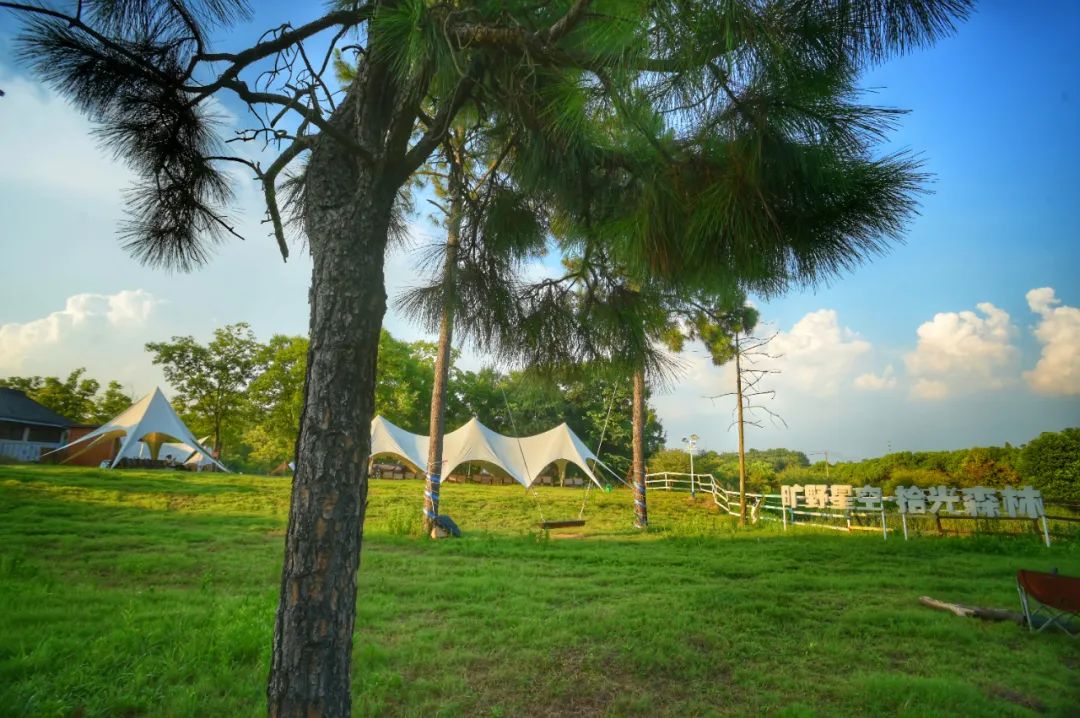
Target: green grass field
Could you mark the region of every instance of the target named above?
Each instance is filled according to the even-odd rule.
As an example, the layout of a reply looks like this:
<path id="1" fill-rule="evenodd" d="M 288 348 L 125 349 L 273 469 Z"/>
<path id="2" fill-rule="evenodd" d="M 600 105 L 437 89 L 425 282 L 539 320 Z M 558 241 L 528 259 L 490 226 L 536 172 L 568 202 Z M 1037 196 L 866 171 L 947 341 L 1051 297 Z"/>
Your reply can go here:
<path id="1" fill-rule="evenodd" d="M 916 599 L 923 594 L 950 601 L 1019 609 L 1013 576 L 1018 566 L 1080 574 L 1080 548 L 1074 540 L 1045 549 L 1034 536 L 883 540 L 878 536 L 811 532 L 782 534 L 773 526 L 736 531 L 731 521 L 685 495 L 650 494 L 653 530 L 642 536 L 632 531 L 628 493 L 592 493 L 587 527 L 545 537 L 534 529 L 539 507 L 520 487 L 445 486 L 442 506 L 467 532 L 462 540 L 434 542 L 417 537 L 421 484 L 374 481 L 372 486 L 360 577 L 354 669 L 354 707 L 357 715 L 476 716 L 632 715 L 963 716 L 1080 715 L 1080 643 L 1061 634 L 1032 636 L 1013 624 L 984 623 L 922 608 Z M 261 716 L 288 501 L 289 480 L 238 476 L 122 472 L 0 465 L 0 714 L 19 716 Z M 576 517 L 582 491 L 550 488 L 536 491 L 547 519 Z"/>

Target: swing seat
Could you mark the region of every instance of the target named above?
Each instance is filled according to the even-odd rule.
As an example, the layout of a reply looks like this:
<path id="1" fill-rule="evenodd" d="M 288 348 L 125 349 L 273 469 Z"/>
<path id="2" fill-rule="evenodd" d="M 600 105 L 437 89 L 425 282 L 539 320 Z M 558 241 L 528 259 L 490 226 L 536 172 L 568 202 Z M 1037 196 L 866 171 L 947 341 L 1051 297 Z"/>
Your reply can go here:
<path id="1" fill-rule="evenodd" d="M 583 519 L 575 519 L 571 520 L 542 521 L 538 524 L 539 528 L 547 530 L 554 529 L 576 527 L 584 526 L 587 522 Z"/>

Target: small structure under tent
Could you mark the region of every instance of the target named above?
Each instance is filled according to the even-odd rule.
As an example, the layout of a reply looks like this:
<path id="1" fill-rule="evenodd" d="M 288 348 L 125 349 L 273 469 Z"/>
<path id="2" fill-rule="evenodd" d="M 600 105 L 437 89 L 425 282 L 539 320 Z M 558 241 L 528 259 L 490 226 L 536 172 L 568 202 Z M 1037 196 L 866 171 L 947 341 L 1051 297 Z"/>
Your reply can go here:
<path id="1" fill-rule="evenodd" d="M 182 466 L 189 471 L 212 471 L 219 468 L 211 452 L 202 447 L 209 446 L 210 436 L 200 438 L 194 446 L 186 443 L 169 442 L 161 445 L 158 451 L 157 461 L 164 460 L 170 464 L 177 466 Z M 151 459 L 149 445 L 144 442 L 139 444 L 137 458 L 142 460 Z"/>
<path id="2" fill-rule="evenodd" d="M 170 456 L 173 463 L 200 470 L 208 468 L 229 471 L 196 438 L 176 413 L 159 388 L 154 390 L 119 415 L 86 435 L 55 450 L 65 453 L 63 461 L 68 461 L 101 444 L 119 442 L 119 448 L 108 464 L 111 469 L 123 464 L 156 466 L 164 464 L 163 459 Z"/>

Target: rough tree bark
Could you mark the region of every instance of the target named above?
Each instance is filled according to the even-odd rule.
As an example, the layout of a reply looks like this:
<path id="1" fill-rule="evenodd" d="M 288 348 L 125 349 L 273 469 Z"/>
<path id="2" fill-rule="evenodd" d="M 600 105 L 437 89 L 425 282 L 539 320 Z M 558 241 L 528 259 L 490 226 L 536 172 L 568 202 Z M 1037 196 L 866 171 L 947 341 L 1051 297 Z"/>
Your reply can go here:
<path id="1" fill-rule="evenodd" d="M 646 496 L 644 442 L 646 418 L 645 407 L 645 378 L 643 370 L 638 370 L 633 375 L 632 421 L 632 485 L 635 514 L 635 527 L 644 529 L 648 527 L 648 517 Z"/>
<path id="2" fill-rule="evenodd" d="M 272 716 L 349 716 L 351 709 L 350 691 L 352 640 L 355 619 L 356 581 L 367 492 L 367 470 L 379 334 L 386 305 L 382 266 L 396 187 L 380 170 L 324 140 L 314 148 L 307 173 L 305 227 L 313 259 L 310 301 L 310 343 L 304 405 L 296 451 L 296 461 L 268 694 L 268 714 Z M 355 108 L 348 100 L 339 107 L 334 119 L 343 124 L 353 121 Z"/>
<path id="3" fill-rule="evenodd" d="M 440 331 L 436 356 L 429 428 L 429 449 L 424 496 L 424 532 L 430 534 L 439 511 L 439 496 L 441 481 L 446 398 L 449 372 L 451 361 L 455 299 L 454 294 L 460 231 L 464 203 L 461 194 L 461 186 L 451 177 L 451 206 L 442 281 L 443 297 L 440 321 Z"/>

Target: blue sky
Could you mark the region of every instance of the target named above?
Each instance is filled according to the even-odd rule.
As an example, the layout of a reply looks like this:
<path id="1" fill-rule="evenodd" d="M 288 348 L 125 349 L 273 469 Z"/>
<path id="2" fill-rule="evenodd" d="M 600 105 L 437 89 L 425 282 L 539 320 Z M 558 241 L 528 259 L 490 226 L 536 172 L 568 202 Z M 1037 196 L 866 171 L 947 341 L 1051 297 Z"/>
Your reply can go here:
<path id="1" fill-rule="evenodd" d="M 781 352 L 774 403 L 789 425 L 750 432 L 750 446 L 783 446 L 853 458 L 896 449 L 930 449 L 1026 441 L 1042 431 L 1080 425 L 1080 54 L 1080 2 L 986 3 L 955 37 L 870 70 L 862 81 L 874 103 L 911 110 L 888 145 L 921 153 L 935 178 L 903 245 L 829 285 L 758 303 Z M 241 229 L 248 241 L 223 244 L 208 267 L 186 275 L 144 269 L 121 250 L 115 236 L 129 172 L 97 148 L 85 120 L 14 65 L 10 16 L 0 20 L 0 159 L 0 251 L 0 374 L 58 374 L 83 365 L 101 379 L 121 378 L 137 393 L 163 381 L 142 350 L 142 343 L 188 332 L 204 338 L 220 324 L 248 320 L 263 339 L 274 333 L 306 333 L 310 261 L 300 251 L 285 265 L 262 225 L 258 197 L 247 179 L 238 178 Z M 728 429 L 730 404 L 703 398 L 729 389 L 731 370 L 712 368 L 697 349 L 685 354 L 685 378 L 655 398 L 671 444 L 689 432 L 699 433 L 706 448 L 731 449 L 735 435 Z M 297 13 L 296 3 L 267 3 L 233 41 L 244 42 Z M 408 251 L 392 256 L 386 271 L 390 294 L 413 281 Z M 409 338 L 425 338 L 415 327 L 391 312 L 385 323 L 393 333 Z M 478 368 L 485 357 L 466 350 L 464 364 Z M 418 221 L 416 245 L 435 232 Z M 323 5 L 311 2 L 298 12 L 315 15 Z"/>

